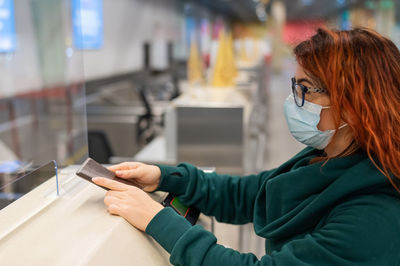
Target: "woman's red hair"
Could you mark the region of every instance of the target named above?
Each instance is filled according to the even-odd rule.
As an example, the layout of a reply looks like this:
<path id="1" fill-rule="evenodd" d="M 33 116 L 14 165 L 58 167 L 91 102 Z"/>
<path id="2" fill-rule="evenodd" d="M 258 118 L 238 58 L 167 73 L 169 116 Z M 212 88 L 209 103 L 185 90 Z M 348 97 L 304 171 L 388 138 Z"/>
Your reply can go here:
<path id="1" fill-rule="evenodd" d="M 400 173 L 400 52 L 392 41 L 369 29 L 361 28 L 345 31 L 330 30 L 323 28 L 317 30 L 316 34 L 309 39 L 297 45 L 294 51 L 298 63 L 313 80 L 320 86 L 327 89 L 329 93 L 332 109 L 336 115 L 335 119 L 337 128 L 341 120 L 347 122 L 352 132 L 354 139 L 358 146 L 366 152 L 373 163 L 389 180 L 394 187 L 399 191 Z"/>

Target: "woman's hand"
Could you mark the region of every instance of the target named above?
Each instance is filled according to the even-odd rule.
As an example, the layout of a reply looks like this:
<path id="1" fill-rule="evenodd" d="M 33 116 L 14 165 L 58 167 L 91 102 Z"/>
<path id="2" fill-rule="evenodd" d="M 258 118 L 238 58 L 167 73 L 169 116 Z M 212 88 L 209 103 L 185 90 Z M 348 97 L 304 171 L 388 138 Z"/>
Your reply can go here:
<path id="1" fill-rule="evenodd" d="M 157 213 L 163 209 L 163 206 L 154 200 L 142 190 L 134 186 L 127 185 L 120 182 L 105 178 L 97 177 L 91 180 L 96 184 L 111 189 L 111 190 L 107 192 L 104 202 L 107 206 L 108 212 L 114 215 L 118 215 L 122 217 L 135 227 L 144 232 L 147 226 Z"/>
<path id="2" fill-rule="evenodd" d="M 108 170 L 112 171 L 116 176 L 125 179 L 132 179 L 140 185 L 141 185 L 144 191 L 148 192 L 152 192 L 157 188 L 160 181 L 161 173 L 160 168 L 156 166 L 137 162 L 125 162 L 109 167 Z"/>

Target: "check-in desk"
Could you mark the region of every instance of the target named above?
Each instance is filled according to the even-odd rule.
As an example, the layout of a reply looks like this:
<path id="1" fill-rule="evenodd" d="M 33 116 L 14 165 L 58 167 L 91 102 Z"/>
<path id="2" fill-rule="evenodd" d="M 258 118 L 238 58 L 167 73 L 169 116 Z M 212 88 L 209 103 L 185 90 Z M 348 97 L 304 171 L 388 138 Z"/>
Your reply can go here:
<path id="1" fill-rule="evenodd" d="M 165 128 L 164 135 L 156 139 L 135 156 L 134 160 L 145 162 L 175 164 L 181 162 L 188 162 L 201 167 L 216 167 L 220 172 L 236 174 L 242 174 L 244 166 L 247 126 L 251 108 L 249 101 L 239 92 L 232 88 L 214 88 L 201 86 L 189 88 L 179 97 L 172 102 L 165 116 Z"/>
<path id="2" fill-rule="evenodd" d="M 138 149 L 137 137 L 138 118 L 146 114 L 146 110 L 142 103 L 135 102 L 130 99 L 125 99 L 121 96 L 119 97 L 114 97 L 113 102 L 96 102 L 90 103 L 87 107 L 87 125 L 89 131 L 97 131 L 104 132 L 108 139 L 113 153 L 118 156 L 132 156 Z M 157 118 L 161 117 L 165 110 L 169 102 L 156 102 L 152 108 L 152 114 Z M 119 95 L 119 91 L 113 94 Z"/>
<path id="3" fill-rule="evenodd" d="M 192 163 L 198 166 L 212 166 L 217 167 L 218 171 L 228 173 L 239 174 L 243 173 L 243 167 L 245 156 L 245 149 L 246 133 L 250 108 L 250 104 L 240 93 L 231 88 L 221 89 L 202 87 L 188 91 L 176 100 L 174 102 L 171 116 L 175 116 L 175 123 L 171 122 L 167 119 L 166 132 L 167 140 L 173 140 L 168 143 L 175 143 L 176 151 L 178 162 L 184 161 Z M 172 126 L 171 130 L 167 127 Z M 172 139 L 176 137 L 175 141 Z"/>
<path id="4" fill-rule="evenodd" d="M 10 205 L 0 211 L 0 265 L 108 265 L 152 265 L 156 266 L 169 265 L 169 254 L 149 236 L 133 227 L 121 217 L 109 215 L 103 202 L 106 191 L 79 178 L 74 175 L 77 167 L 71 166 L 59 172 L 59 179 L 61 184 L 60 195 L 56 195 L 56 179 L 52 178 Z M 157 194 L 150 195 L 158 200 L 165 195 Z"/>

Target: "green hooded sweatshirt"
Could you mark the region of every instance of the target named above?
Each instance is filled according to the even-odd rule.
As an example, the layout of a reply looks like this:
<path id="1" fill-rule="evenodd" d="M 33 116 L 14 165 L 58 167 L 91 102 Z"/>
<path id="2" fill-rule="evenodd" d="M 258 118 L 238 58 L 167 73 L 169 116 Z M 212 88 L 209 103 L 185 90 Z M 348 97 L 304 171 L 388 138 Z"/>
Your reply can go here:
<path id="1" fill-rule="evenodd" d="M 254 265 L 288 266 L 307 265 L 331 265 L 396 266 L 400 265 L 400 195 L 391 185 L 385 176 L 379 172 L 365 153 L 361 152 L 346 157 L 331 159 L 324 166 L 322 162 L 310 164 L 310 159 L 321 155 L 321 151 L 310 148 L 306 148 L 278 168 L 255 175 L 241 177 L 206 173 L 189 164 L 181 164 L 176 167 L 160 166 L 162 175 L 158 190 L 172 192 L 186 205 L 196 206 L 204 214 L 215 217 L 220 222 L 236 224 L 253 223 L 256 234 L 266 239 L 265 246 L 266 253 L 261 259 L 250 253 L 244 254 L 217 244 L 215 236 L 199 225 L 193 226 L 169 207 L 165 208 L 156 215 L 146 228 L 146 232 L 154 238 L 163 248 L 171 254 L 170 262 L 175 265 L 211 265 L 215 266 Z"/>

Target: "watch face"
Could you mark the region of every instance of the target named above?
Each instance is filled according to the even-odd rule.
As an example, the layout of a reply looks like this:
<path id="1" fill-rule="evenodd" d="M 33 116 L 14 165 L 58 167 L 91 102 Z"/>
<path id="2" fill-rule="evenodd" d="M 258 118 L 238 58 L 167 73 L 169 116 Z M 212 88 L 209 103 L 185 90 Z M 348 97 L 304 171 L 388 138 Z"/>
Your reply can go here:
<path id="1" fill-rule="evenodd" d="M 179 213 L 183 216 L 186 216 L 187 212 L 189 208 L 181 203 L 177 197 L 176 197 L 170 202 L 172 203 L 170 203 L 173 208 Z"/>

